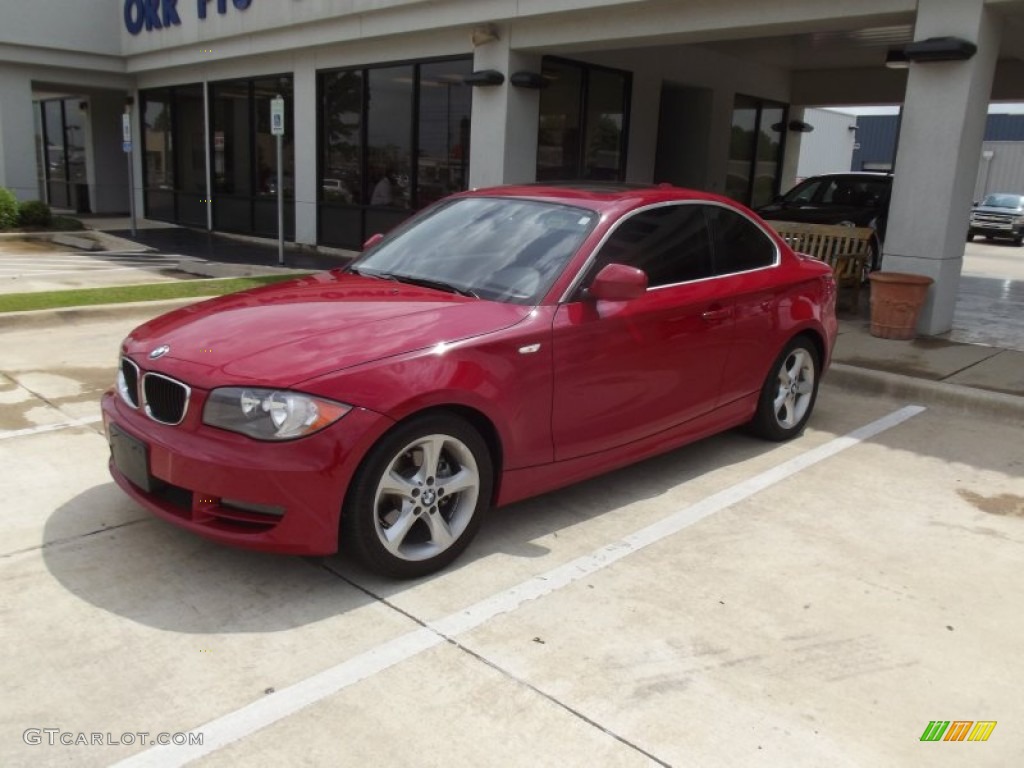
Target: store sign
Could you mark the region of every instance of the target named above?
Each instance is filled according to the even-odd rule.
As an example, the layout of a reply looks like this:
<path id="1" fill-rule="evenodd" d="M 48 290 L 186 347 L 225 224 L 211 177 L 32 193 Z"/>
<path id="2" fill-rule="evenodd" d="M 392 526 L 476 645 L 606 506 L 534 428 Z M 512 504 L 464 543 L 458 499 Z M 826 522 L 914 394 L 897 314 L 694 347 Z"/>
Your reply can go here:
<path id="1" fill-rule="evenodd" d="M 125 0 L 123 14 L 125 27 L 130 34 L 137 35 L 144 30 L 151 31 L 182 25 L 178 7 L 180 0 Z M 204 20 L 208 17 L 209 7 L 213 3 L 219 15 L 226 15 L 229 11 L 229 0 L 195 0 L 196 13 L 199 20 Z M 237 10 L 244 11 L 250 7 L 252 0 L 230 0 L 230 4 Z M 192 0 L 181 0 L 186 4 Z"/>

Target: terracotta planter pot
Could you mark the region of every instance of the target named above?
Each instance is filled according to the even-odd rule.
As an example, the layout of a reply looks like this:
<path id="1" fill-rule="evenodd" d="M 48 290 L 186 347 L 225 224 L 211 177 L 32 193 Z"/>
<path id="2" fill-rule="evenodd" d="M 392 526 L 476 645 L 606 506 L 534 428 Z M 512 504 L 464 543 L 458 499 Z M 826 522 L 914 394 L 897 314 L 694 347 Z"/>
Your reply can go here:
<path id="1" fill-rule="evenodd" d="M 871 285 L 871 320 L 870 333 L 874 336 L 882 338 L 907 340 L 915 337 L 918 318 L 933 279 L 923 275 L 893 272 L 874 272 L 869 274 Z"/>

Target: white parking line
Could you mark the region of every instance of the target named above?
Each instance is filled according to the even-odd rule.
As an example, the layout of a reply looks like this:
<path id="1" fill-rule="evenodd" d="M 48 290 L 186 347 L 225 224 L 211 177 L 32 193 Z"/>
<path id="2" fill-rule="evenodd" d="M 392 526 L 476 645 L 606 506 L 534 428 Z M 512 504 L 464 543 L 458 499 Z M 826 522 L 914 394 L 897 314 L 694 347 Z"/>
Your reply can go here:
<path id="1" fill-rule="evenodd" d="M 56 431 L 74 427 L 87 426 L 102 421 L 102 416 L 98 415 L 92 417 L 88 417 L 71 421 L 39 426 L 18 430 L 4 431 L 0 431 L 0 440 L 15 438 Z"/>
<path id="2" fill-rule="evenodd" d="M 527 602 L 542 597 L 598 571 L 711 515 L 734 505 L 818 463 L 900 424 L 925 411 L 922 406 L 907 406 L 863 427 L 802 454 L 677 512 L 614 543 L 572 561 L 423 627 L 409 632 L 379 646 L 192 730 L 190 734 L 202 734 L 202 744 L 155 746 L 115 764 L 120 768 L 182 766 L 256 732 L 356 683 L 480 626 L 495 617 L 512 612 Z"/>

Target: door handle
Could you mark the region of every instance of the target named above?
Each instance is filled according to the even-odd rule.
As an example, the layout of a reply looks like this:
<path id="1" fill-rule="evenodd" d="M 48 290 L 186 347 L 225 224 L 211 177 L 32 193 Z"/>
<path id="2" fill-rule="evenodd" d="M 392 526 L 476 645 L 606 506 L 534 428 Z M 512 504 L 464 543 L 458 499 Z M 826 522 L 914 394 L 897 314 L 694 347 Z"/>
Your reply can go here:
<path id="1" fill-rule="evenodd" d="M 701 316 L 705 322 L 717 322 L 729 319 L 731 316 L 732 312 L 730 308 L 713 308 L 703 312 Z"/>

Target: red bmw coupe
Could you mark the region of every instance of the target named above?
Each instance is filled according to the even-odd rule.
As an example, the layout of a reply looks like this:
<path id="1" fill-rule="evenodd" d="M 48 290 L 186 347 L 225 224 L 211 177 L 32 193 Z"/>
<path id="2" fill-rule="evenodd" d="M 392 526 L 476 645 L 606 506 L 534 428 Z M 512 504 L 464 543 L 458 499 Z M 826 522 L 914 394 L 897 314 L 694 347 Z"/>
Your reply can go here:
<path id="1" fill-rule="evenodd" d="M 836 337 L 835 284 L 828 266 L 795 253 L 751 211 L 724 198 L 677 188 L 597 185 L 504 187 L 459 194 L 437 203 L 373 245 L 348 267 L 203 302 L 160 316 L 133 331 L 123 342 L 117 383 L 102 400 L 112 476 L 126 493 L 159 517 L 219 542 L 275 552 L 325 556 L 344 546 L 371 568 L 400 578 L 423 575 L 449 564 L 469 544 L 487 510 L 564 486 L 742 424 L 772 441 L 795 437 L 806 425 Z"/>

